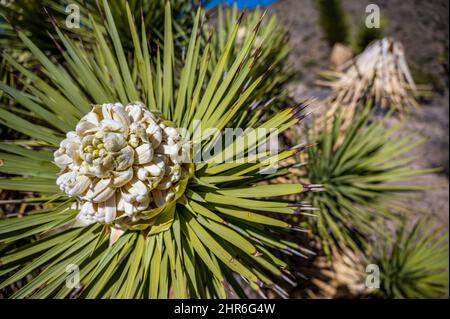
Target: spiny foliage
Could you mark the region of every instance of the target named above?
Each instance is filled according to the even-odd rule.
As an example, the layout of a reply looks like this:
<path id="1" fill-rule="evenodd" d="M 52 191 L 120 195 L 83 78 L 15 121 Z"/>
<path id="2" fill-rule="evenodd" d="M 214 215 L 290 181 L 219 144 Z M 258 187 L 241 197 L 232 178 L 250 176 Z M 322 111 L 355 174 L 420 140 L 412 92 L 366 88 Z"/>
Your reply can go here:
<path id="1" fill-rule="evenodd" d="M 410 191 L 419 190 L 421 187 L 406 185 L 405 181 L 433 170 L 412 170 L 408 165 L 414 158 L 407 153 L 423 141 L 417 140 L 415 136 L 400 137 L 397 133 L 404 124 L 400 123 L 389 128 L 386 121 L 389 117 L 371 119 L 372 111 L 367 107 L 363 113 L 355 118 L 345 133 L 342 132 L 343 118 L 339 113 L 334 118 L 331 127 L 326 127 L 317 134 L 314 129 L 310 131 L 309 141 L 317 145 L 308 150 L 308 174 L 310 180 L 323 185 L 325 191 L 308 195 L 313 206 L 317 208 L 318 217 L 310 220 L 313 228 L 327 254 L 337 248 L 349 247 L 355 250 L 365 246 L 370 235 L 383 229 L 375 226 L 381 219 L 394 217 L 390 212 L 393 207 L 397 209 L 402 207 L 401 194 Z"/>
<path id="2" fill-rule="evenodd" d="M 32 39 L 34 44 L 44 52 L 49 53 L 52 59 L 64 62 L 61 56 L 63 52 L 58 35 L 50 31 L 53 25 L 57 26 L 72 40 L 82 41 L 87 51 L 92 46 L 95 36 L 91 20 L 95 20 L 97 28 L 104 32 L 104 10 L 102 1 L 90 0 L 45 0 L 41 1 L 27 0 L 15 0 L 0 3 L 0 46 L 16 60 L 30 68 L 35 68 L 34 72 L 39 69 L 33 56 L 24 61 L 22 57 L 26 54 L 27 48 L 18 36 L 16 31 L 19 30 Z M 164 24 L 164 10 L 165 0 L 138 1 L 134 0 L 115 0 L 108 1 L 126 56 L 134 54 L 133 43 L 126 11 L 126 5 L 130 7 L 135 24 L 144 24 L 147 39 L 151 44 L 150 57 L 156 56 L 156 50 L 163 38 L 162 32 Z M 177 48 L 175 51 L 177 62 L 181 57 L 182 48 L 186 46 L 189 39 L 188 35 L 192 29 L 196 8 L 200 6 L 200 1 L 171 0 L 172 11 L 175 18 L 173 22 L 174 28 L 174 44 Z M 7 60 L 2 59 L 2 76 L 10 78 L 16 78 L 21 75 L 8 65 Z M 66 23 L 66 19 L 70 20 L 71 15 L 79 13 L 80 28 L 71 28 Z M 0 125 L 1 131 L 8 131 L 8 129 Z M 73 11 L 76 7 L 80 12 Z M 19 84 L 14 86 L 19 89 Z"/>
<path id="3" fill-rule="evenodd" d="M 195 165 L 185 192 L 171 209 L 158 212 L 149 220 L 150 228 L 128 230 L 113 244 L 109 246 L 110 228 L 106 225 L 76 226 L 74 222 L 78 211 L 71 208 L 74 200 L 63 195 L 55 185 L 58 169 L 52 162 L 52 155 L 67 131 L 72 130 L 81 117 L 91 109 L 91 105 L 117 101 L 124 103 L 140 101 L 161 111 L 165 117 L 194 136 L 198 129 L 193 120 L 202 120 L 202 130 L 214 127 L 221 132 L 227 127 L 277 128 L 279 133 L 298 123 L 298 110 L 287 108 L 273 116 L 251 111 L 251 97 L 263 79 L 263 75 L 251 79 L 251 70 L 258 61 L 258 56 L 250 54 L 259 33 L 260 20 L 255 22 L 239 53 L 231 60 L 231 53 L 240 25 L 236 23 L 229 35 L 210 76 L 205 76 L 211 66 L 211 43 L 202 48 L 197 34 L 201 27 L 202 11 L 197 12 L 180 78 L 174 76 L 174 44 L 170 3 L 166 2 L 163 50 L 149 48 L 145 22 L 141 27 L 141 32 L 137 31 L 130 8 L 125 6 L 134 52 L 133 57 L 128 59 L 108 3 L 103 1 L 107 33 L 103 32 L 92 16 L 89 21 L 95 37 L 92 52 L 57 28 L 56 32 L 64 47 L 64 64 L 55 64 L 20 30 L 18 36 L 39 62 L 45 78 L 39 77 L 19 64 L 6 52 L 3 57 L 21 73 L 29 84 L 22 91 L 1 82 L 0 89 L 20 105 L 19 112 L 0 106 L 0 122 L 30 137 L 27 148 L 20 141 L 0 142 L 2 164 L 0 172 L 15 176 L 0 180 L 0 189 L 41 193 L 41 197 L 32 200 L 54 205 L 50 208 L 31 211 L 24 217 L 0 220 L 1 274 L 7 278 L 0 284 L 0 289 L 23 279 L 26 284 L 11 296 L 17 298 L 73 297 L 156 298 L 179 297 L 203 298 L 226 297 L 225 280 L 239 296 L 246 297 L 235 276 L 240 275 L 253 289 L 262 294 L 262 287 L 272 288 L 285 298 L 286 292 L 274 282 L 274 276 L 290 281 L 286 263 L 279 257 L 280 253 L 303 255 L 299 250 L 307 251 L 294 242 L 282 238 L 293 230 L 301 230 L 285 222 L 276 216 L 296 214 L 296 206 L 273 198 L 307 191 L 301 184 L 279 185 L 257 185 L 260 181 L 267 180 L 285 172 L 281 169 L 270 175 L 263 174 L 260 170 L 297 153 L 297 149 L 284 150 L 265 159 L 257 157 L 255 163 L 225 162 L 207 162 Z M 246 154 L 269 139 L 269 135 L 259 136 L 253 144 L 242 143 L 249 133 L 244 130 L 229 147 L 236 148 L 236 153 Z M 77 264 L 80 268 L 82 288 L 74 292 L 65 285 L 68 264 Z M 216 145 L 222 132 L 207 139 L 201 138 L 202 149 Z M 35 242 L 16 251 L 13 244 L 25 238 L 36 238 Z M 155 63 L 150 57 L 150 49 L 157 51 Z M 24 119 L 20 112 L 26 112 L 33 120 Z M 216 156 L 220 157 L 227 148 L 223 146 Z"/>
<path id="4" fill-rule="evenodd" d="M 448 285 L 449 281 L 448 272 L 449 261 L 448 232 L 443 236 L 444 227 L 438 227 L 436 222 L 423 219 L 408 227 L 407 223 L 403 224 L 396 233 L 395 237 L 390 240 L 388 244 L 378 245 L 374 258 L 371 262 L 379 265 L 381 279 L 380 290 L 375 292 L 385 298 L 414 299 L 425 299 L 444 298 L 448 297 Z"/>
<path id="5" fill-rule="evenodd" d="M 5 59 L 1 59 L 0 62 L 0 81 L 6 84 L 12 85 L 16 82 L 17 82 L 12 73 L 10 67 Z M 0 138 L 4 139 L 9 136 L 14 132 L 13 130 L 7 127 L 0 125 Z M 6 98 L 4 93 L 0 91 L 0 101 L 7 102 L 7 98 Z"/>
<path id="6" fill-rule="evenodd" d="M 336 43 L 348 44 L 349 38 L 350 29 L 347 17 L 342 7 L 340 0 L 316 0 L 316 6 L 319 12 L 319 23 L 321 27 L 324 37 L 328 43 L 332 46 Z"/>
<path id="7" fill-rule="evenodd" d="M 288 43 L 289 38 L 287 32 L 281 25 L 276 15 L 273 15 L 269 18 L 263 19 L 259 27 L 260 31 L 251 50 L 251 54 L 257 56 L 259 63 L 255 64 L 252 69 L 251 78 L 257 78 L 262 75 L 265 75 L 258 91 L 250 98 L 258 102 L 253 108 L 263 107 L 266 102 L 270 103 L 276 98 L 279 102 L 288 100 L 285 88 L 285 84 L 292 78 L 293 74 L 292 68 L 290 68 L 287 61 L 290 50 Z M 232 8 L 227 8 L 219 7 L 218 12 L 217 27 L 212 31 L 217 34 L 212 39 L 212 51 L 211 58 L 213 62 L 212 66 L 218 62 L 220 52 L 225 49 L 226 40 L 239 19 L 237 5 Z M 266 13 L 256 9 L 245 16 L 240 24 L 235 43 L 231 49 L 231 55 L 234 57 L 238 55 L 242 49 L 246 39 L 251 36 L 253 27 Z M 226 65 L 227 69 L 231 67 L 231 60 Z M 208 71 L 212 72 L 213 68 Z"/>
<path id="8" fill-rule="evenodd" d="M 50 24 L 50 14 L 56 21 L 60 21 L 59 25 L 73 36 L 83 36 L 79 29 L 70 29 L 65 26 L 65 20 L 67 15 L 64 11 L 65 7 L 68 3 L 62 1 L 48 0 L 39 1 L 27 0 L 16 0 L 12 1 L 0 2 L 0 28 L 2 31 L 0 41 L 2 48 L 6 48 L 10 51 L 17 49 L 23 49 L 24 45 L 18 38 L 14 28 L 19 29 L 36 39 L 36 44 L 43 50 L 57 50 L 52 44 L 51 38 L 47 31 Z"/>
<path id="9" fill-rule="evenodd" d="M 54 23 L 73 39 L 94 40 L 93 30 L 89 16 L 97 22 L 97 27 L 101 26 L 104 19 L 104 9 L 101 1 L 91 0 L 45 0 L 41 1 L 27 0 L 14 0 L 0 4 L 0 15 L 5 18 L 0 28 L 7 30 L 2 35 L 1 43 L 10 48 L 23 48 L 23 44 L 17 36 L 13 28 L 19 29 L 29 37 L 33 38 L 34 43 L 43 51 L 49 50 L 55 55 L 59 55 L 59 50 L 53 43 L 55 35 L 48 32 L 50 24 Z M 116 27 L 125 49 L 132 49 L 133 45 L 125 8 L 129 7 L 133 15 L 133 19 L 136 24 L 144 23 L 148 39 L 154 44 L 163 40 L 164 13 L 165 0 L 116 0 L 108 2 L 111 13 L 116 23 Z M 192 28 L 192 24 L 196 9 L 200 5 L 200 1 L 172 0 L 171 4 L 174 20 L 174 43 L 180 47 L 185 44 L 188 39 L 186 35 Z M 79 9 L 81 28 L 69 28 L 66 24 L 66 20 L 75 6 Z"/>
<path id="10" fill-rule="evenodd" d="M 60 55 L 65 53 L 58 34 L 47 32 L 52 24 L 56 25 L 74 42 L 80 40 L 87 51 L 93 45 L 95 32 L 90 20 L 96 21 L 96 27 L 104 34 L 104 22 L 103 3 L 96 1 L 63 1 L 47 0 L 38 7 L 35 1 L 17 0 L 7 7 L 2 8 L 3 14 L 11 24 L 5 22 L 4 28 L 11 31 L 3 33 L 0 40 L 10 55 L 16 59 L 23 53 L 17 48 L 26 49 L 11 25 L 33 39 L 34 44 L 61 62 Z M 277 103 L 288 102 L 284 86 L 293 74 L 287 63 L 287 56 L 289 52 L 287 33 L 280 25 L 275 15 L 268 19 L 264 19 L 259 27 L 259 32 L 250 54 L 257 56 L 258 62 L 250 70 L 249 79 L 255 79 L 264 75 L 260 83 L 249 99 L 253 101 L 252 108 L 265 108 L 277 99 Z M 136 25 L 143 24 L 149 44 L 149 56 L 155 59 L 159 47 L 163 45 L 164 1 L 108 1 L 126 56 L 133 56 L 135 52 L 126 11 L 127 2 Z M 195 52 L 203 51 L 208 43 L 210 55 L 205 80 L 209 79 L 213 73 L 229 36 L 237 22 L 237 7 L 223 15 L 223 8 L 219 7 L 219 23 L 216 29 L 205 21 L 198 31 L 198 46 Z M 193 26 L 195 7 L 199 6 L 201 1 L 171 0 L 173 16 L 174 40 L 174 77 L 179 78 L 183 64 L 180 59 L 185 58 L 188 41 Z M 240 28 L 230 51 L 230 57 L 226 63 L 225 70 L 231 68 L 231 63 L 239 54 L 246 37 L 252 33 L 252 29 L 261 18 L 261 12 L 257 10 L 248 14 L 240 23 Z M 65 24 L 66 14 L 63 9 L 69 4 L 76 4 L 80 10 L 81 29 L 68 29 Z M 4 76 L 16 78 L 21 75 L 8 66 Z M 37 14 L 29 15 L 19 8 L 30 8 Z M 37 68 L 32 56 L 27 66 Z M 211 31 L 216 35 L 210 38 Z M 208 2 L 202 1 L 204 6 Z M 254 111 L 263 114 L 260 110 Z"/>

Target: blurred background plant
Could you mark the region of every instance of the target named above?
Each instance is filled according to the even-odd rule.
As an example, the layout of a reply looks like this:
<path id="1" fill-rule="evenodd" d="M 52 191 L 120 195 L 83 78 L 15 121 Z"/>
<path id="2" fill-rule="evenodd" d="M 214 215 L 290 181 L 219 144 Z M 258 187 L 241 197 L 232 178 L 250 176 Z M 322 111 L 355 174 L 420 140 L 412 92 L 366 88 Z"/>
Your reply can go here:
<path id="1" fill-rule="evenodd" d="M 316 4 L 319 14 L 319 23 L 324 37 L 328 43 L 331 47 L 337 43 L 343 44 L 345 45 L 350 43 L 350 35 L 351 31 L 350 26 L 347 15 L 343 9 L 340 0 L 315 0 Z"/>
<path id="2" fill-rule="evenodd" d="M 448 229 L 436 223 L 435 219 L 424 218 L 413 223 L 406 221 L 396 230 L 396 234 L 388 241 L 381 240 L 374 242 L 374 251 L 369 259 L 372 264 L 379 265 L 381 288 L 373 291 L 375 295 L 385 298 L 408 299 L 425 299 L 448 298 L 449 290 L 449 276 L 448 272 L 449 262 Z"/>
<path id="3" fill-rule="evenodd" d="M 332 47 L 338 43 L 351 47 L 354 53 L 359 54 L 370 44 L 375 40 L 379 40 L 385 37 L 385 32 L 387 25 L 387 18 L 381 17 L 379 27 L 367 27 L 365 20 L 358 25 L 354 26 L 344 10 L 340 0 L 315 0 L 317 9 L 319 14 L 319 23 L 322 32 L 329 45 Z"/>
<path id="4" fill-rule="evenodd" d="M 300 287 L 293 291 L 293 298 L 333 298 L 374 298 L 397 299 L 427 299 L 448 298 L 449 290 L 449 277 L 448 272 L 449 262 L 448 229 L 437 223 L 435 218 L 428 218 L 412 222 L 410 217 L 400 219 L 397 227 L 385 223 L 384 228 L 386 232 L 382 237 L 376 237 L 364 252 L 355 252 L 347 248 L 333 253 L 332 264 L 327 256 L 319 255 L 300 267 L 303 277 L 299 282 Z M 368 275 L 373 276 L 369 280 Z"/>
<path id="5" fill-rule="evenodd" d="M 422 143 L 413 136 L 399 136 L 398 132 L 403 127 L 401 123 L 390 128 L 386 127 L 389 115 L 376 119 L 368 106 L 362 113 L 354 118 L 347 129 L 343 132 L 344 117 L 339 113 L 334 116 L 331 126 L 326 126 L 320 130 L 308 129 L 308 141 L 316 145 L 308 149 L 306 169 L 310 180 L 323 185 L 325 191 L 308 195 L 308 198 L 313 207 L 317 208 L 317 217 L 308 220 L 326 255 L 330 257 L 335 250 L 349 248 L 355 251 L 364 251 L 370 243 L 371 236 L 375 234 L 383 234 L 386 230 L 378 224 L 386 219 L 395 219 L 393 211 L 406 213 L 405 202 L 408 198 L 401 195 L 408 192 L 421 190 L 420 186 L 405 184 L 405 181 L 416 180 L 418 176 L 433 172 L 433 170 L 413 170 L 408 165 L 414 158 L 407 153 Z"/>

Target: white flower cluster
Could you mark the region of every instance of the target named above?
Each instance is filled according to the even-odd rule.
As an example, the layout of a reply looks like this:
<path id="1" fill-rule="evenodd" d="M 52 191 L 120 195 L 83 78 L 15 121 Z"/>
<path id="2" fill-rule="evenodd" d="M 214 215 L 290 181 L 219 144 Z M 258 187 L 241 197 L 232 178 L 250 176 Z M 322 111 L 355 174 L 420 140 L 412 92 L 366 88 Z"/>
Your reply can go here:
<path id="1" fill-rule="evenodd" d="M 162 206 L 173 199 L 175 195 L 173 188 L 180 180 L 186 178 L 187 172 L 184 165 L 189 157 L 187 143 L 183 143 L 178 130 L 164 121 L 160 112 L 149 111 L 143 103 L 132 103 L 124 106 L 118 102 L 94 106 L 92 111 L 83 117 L 77 125 L 75 131 L 69 132 L 54 155 L 54 161 L 62 170 L 56 182 L 62 191 L 79 200 L 80 212 L 78 217 L 84 224 L 98 223 L 111 223 L 119 217 L 130 217 L 134 220 L 139 219 L 139 212 Z"/>

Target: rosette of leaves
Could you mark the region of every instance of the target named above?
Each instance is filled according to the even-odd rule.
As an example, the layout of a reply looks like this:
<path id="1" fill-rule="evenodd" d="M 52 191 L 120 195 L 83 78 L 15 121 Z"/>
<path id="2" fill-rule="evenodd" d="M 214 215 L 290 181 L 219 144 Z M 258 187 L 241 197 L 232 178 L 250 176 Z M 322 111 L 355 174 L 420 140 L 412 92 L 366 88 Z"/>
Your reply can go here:
<path id="1" fill-rule="evenodd" d="M 423 219 L 411 225 L 405 223 L 397 230 L 395 236 L 382 245 L 377 245 L 373 258 L 370 262 L 379 266 L 380 274 L 380 289 L 374 290 L 374 294 L 385 298 L 410 299 L 425 299 L 448 298 L 448 285 L 449 281 L 448 268 L 449 262 L 448 231 L 434 221 Z"/>
<path id="2" fill-rule="evenodd" d="M 64 64 L 53 63 L 22 31 L 17 34 L 39 62 L 46 79 L 41 78 L 17 63 L 5 52 L 4 58 L 22 74 L 29 84 L 21 91 L 2 83 L 0 89 L 36 120 L 23 119 L 20 113 L 0 107 L 0 123 L 29 136 L 31 140 L 26 148 L 19 140 L 0 143 L 2 163 L 0 171 L 10 177 L 0 179 L 0 189 L 41 193 L 34 201 L 52 203 L 53 207 L 29 212 L 22 218 L 2 219 L 0 225 L 2 289 L 21 280 L 21 288 L 10 297 L 17 298 L 31 297 L 140 298 L 203 298 L 226 297 L 226 287 L 232 287 L 239 297 L 246 296 L 235 276 L 241 276 L 250 287 L 262 294 L 265 287 L 271 288 L 284 297 L 287 293 L 276 283 L 283 279 L 289 281 L 287 265 L 280 257 L 280 253 L 301 255 L 303 248 L 296 243 L 284 238 L 294 230 L 302 230 L 283 221 L 281 216 L 296 214 L 296 206 L 275 198 L 309 190 L 300 184 L 262 185 L 257 183 L 286 172 L 273 164 L 297 153 L 297 149 L 282 150 L 278 152 L 258 154 L 253 161 L 210 161 L 193 163 L 184 190 L 172 204 L 173 208 L 154 211 L 147 221 L 116 232 L 112 224 L 100 223 L 79 227 L 75 221 L 79 211 L 74 207 L 75 199 L 59 191 L 56 182 L 58 167 L 53 164 L 53 152 L 58 148 L 66 133 L 73 130 L 82 117 L 92 109 L 92 105 L 118 102 L 124 105 L 138 101 L 158 112 L 177 127 L 186 128 L 192 144 L 200 144 L 202 150 L 217 144 L 225 128 L 276 128 L 280 132 L 298 123 L 298 110 L 287 108 L 263 121 L 260 113 L 251 112 L 249 98 L 262 81 L 263 76 L 249 79 L 251 70 L 258 62 L 258 56 L 250 54 L 259 32 L 259 20 L 226 70 L 240 25 L 236 22 L 210 78 L 205 77 L 210 65 L 211 44 L 201 49 L 198 35 L 203 14 L 198 10 L 179 79 L 174 76 L 174 49 L 170 3 L 166 2 L 163 50 L 156 53 L 156 63 L 151 58 L 144 23 L 138 33 L 130 8 L 126 9 L 135 55 L 128 61 L 111 10 L 104 0 L 106 35 L 91 17 L 95 37 L 94 46 L 91 51 L 56 28 L 64 50 Z M 260 135 L 252 144 L 242 143 L 249 131 L 244 129 L 230 145 L 221 147 L 213 156 L 221 156 L 229 147 L 236 148 L 236 153 L 246 154 L 269 139 L 269 134 Z M 78 265 L 80 272 L 80 288 L 73 290 L 65 285 L 68 265 Z M 14 249 L 14 243 L 26 238 L 37 238 L 32 243 L 19 249 Z M 217 128 L 213 136 L 192 138 L 209 128 Z M 275 172 L 266 175 L 262 169 L 274 166 Z M 201 121 L 202 130 L 195 124 Z"/>
<path id="3" fill-rule="evenodd" d="M 310 180 L 323 185 L 325 191 L 312 193 L 308 196 L 312 205 L 317 208 L 317 218 L 308 219 L 326 254 L 330 255 L 332 251 L 346 247 L 358 251 L 366 247 L 370 236 L 377 233 L 382 235 L 385 228 L 378 224 L 385 219 L 395 219 L 396 215 L 392 211 L 400 211 L 405 208 L 405 201 L 409 192 L 421 190 L 415 181 L 416 177 L 435 171 L 431 169 L 413 170 L 408 164 L 415 158 L 409 152 L 424 141 L 413 135 L 405 136 L 398 135 L 403 123 L 401 122 L 388 128 L 389 114 L 383 117 L 372 117 L 373 113 L 367 106 L 362 114 L 356 117 L 343 134 L 344 117 L 336 113 L 331 125 L 320 131 L 312 129 L 309 133 L 309 141 L 316 144 L 307 151 L 308 160 L 307 173 Z"/>

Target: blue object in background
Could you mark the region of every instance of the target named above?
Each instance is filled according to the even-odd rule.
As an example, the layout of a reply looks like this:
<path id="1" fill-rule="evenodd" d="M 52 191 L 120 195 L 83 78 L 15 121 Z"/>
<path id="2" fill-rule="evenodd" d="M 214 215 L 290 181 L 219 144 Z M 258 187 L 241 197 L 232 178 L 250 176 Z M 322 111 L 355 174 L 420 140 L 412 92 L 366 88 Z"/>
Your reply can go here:
<path id="1" fill-rule="evenodd" d="M 252 9 L 257 7 L 258 6 L 267 6 L 271 5 L 276 2 L 278 1 L 276 0 L 210 0 L 206 7 L 208 9 L 212 8 L 219 5 L 227 5 L 232 6 L 236 3 L 239 9 Z"/>

